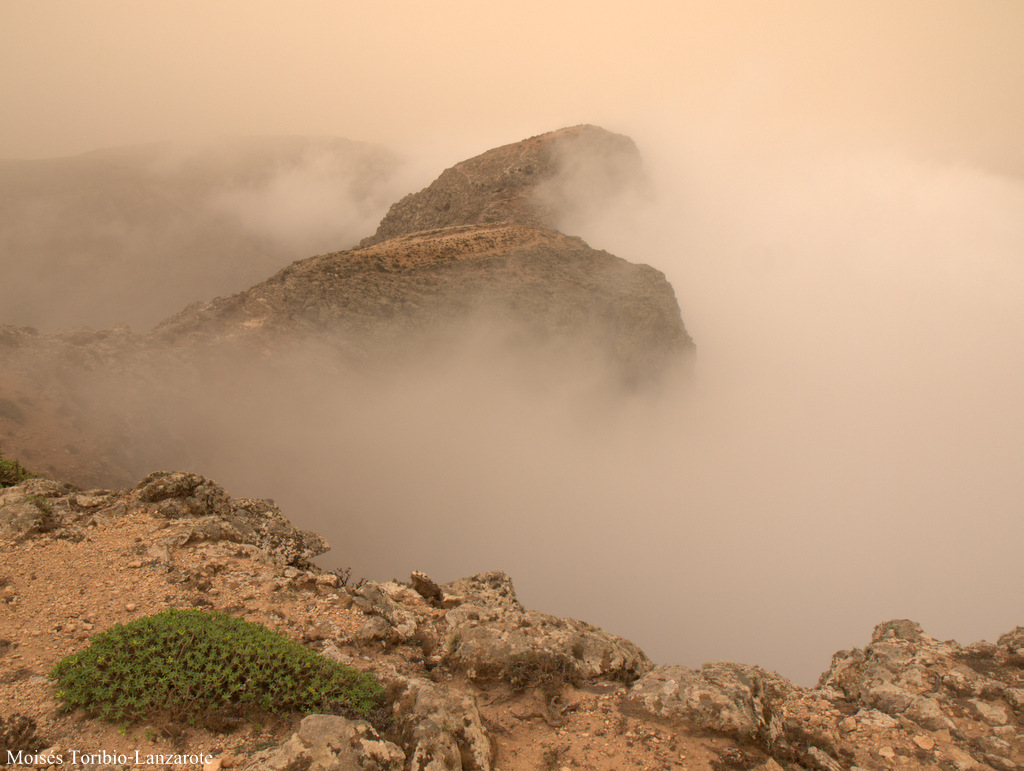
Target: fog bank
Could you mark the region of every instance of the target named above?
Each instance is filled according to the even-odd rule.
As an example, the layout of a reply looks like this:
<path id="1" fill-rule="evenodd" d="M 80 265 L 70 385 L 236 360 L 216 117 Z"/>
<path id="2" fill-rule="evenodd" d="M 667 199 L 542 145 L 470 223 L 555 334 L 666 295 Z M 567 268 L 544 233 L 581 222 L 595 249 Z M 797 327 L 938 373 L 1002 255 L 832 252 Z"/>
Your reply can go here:
<path id="1" fill-rule="evenodd" d="M 1020 623 L 1024 434 L 1024 310 L 1017 299 L 1024 295 L 1024 185 L 977 169 L 930 164 L 880 153 L 736 152 L 734 143 L 696 133 L 682 142 L 642 141 L 652 188 L 622 197 L 594 218 L 591 203 L 563 226 L 623 258 L 651 263 L 669 275 L 699 350 L 695 374 L 647 391 L 624 394 L 611 391 L 598 364 L 563 351 L 505 352 L 482 332 L 385 375 L 324 372 L 317 359 L 303 359 L 220 400 L 210 388 L 197 426 L 182 426 L 192 465 L 238 494 L 274 497 L 296 523 L 324 534 L 335 547 L 322 564 L 351 567 L 358 577 L 405 579 L 416 568 L 443 582 L 481 570 L 507 570 L 527 606 L 585 619 L 638 642 L 657 662 L 693 665 L 722 658 L 761 664 L 808 685 L 826 668 L 832 651 L 867 642 L 874 623 L 909 616 L 941 638 L 990 639 Z"/>

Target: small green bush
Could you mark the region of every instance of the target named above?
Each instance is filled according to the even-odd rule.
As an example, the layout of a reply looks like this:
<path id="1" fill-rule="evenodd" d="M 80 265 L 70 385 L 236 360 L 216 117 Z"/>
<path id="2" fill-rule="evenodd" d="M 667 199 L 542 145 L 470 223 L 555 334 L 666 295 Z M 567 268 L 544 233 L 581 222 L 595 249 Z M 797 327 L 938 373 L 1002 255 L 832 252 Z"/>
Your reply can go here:
<path id="1" fill-rule="evenodd" d="M 8 460 L 0 454 L 0 488 L 13 486 L 35 476 L 21 465 L 17 460 Z"/>
<path id="2" fill-rule="evenodd" d="M 372 676 L 333 661 L 265 627 L 217 612 L 172 609 L 109 629 L 93 638 L 87 648 L 58 662 L 49 674 L 58 687 L 58 695 L 68 708 L 82 708 L 92 715 L 109 721 L 164 720 L 214 725 L 225 716 L 252 713 L 326 712 L 371 718 L 382 706 L 384 690 Z"/>

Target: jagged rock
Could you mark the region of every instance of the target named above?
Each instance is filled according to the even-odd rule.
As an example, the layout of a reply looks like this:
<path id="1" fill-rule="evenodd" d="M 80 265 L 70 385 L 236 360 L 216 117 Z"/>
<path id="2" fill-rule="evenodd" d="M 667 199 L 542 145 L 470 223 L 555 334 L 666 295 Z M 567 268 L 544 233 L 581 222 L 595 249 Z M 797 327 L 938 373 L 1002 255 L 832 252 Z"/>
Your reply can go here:
<path id="1" fill-rule="evenodd" d="M 985 753 L 1007 758 L 1011 757 L 1013 749 L 1009 742 L 994 736 L 982 736 L 977 739 L 977 746 Z"/>
<path id="2" fill-rule="evenodd" d="M 24 481 L 17 485 L 5 488 L 0 488 L 0 507 L 23 499 L 33 497 L 51 499 L 63 497 L 75 492 L 76 488 L 69 484 L 45 478 L 32 478 Z"/>
<path id="3" fill-rule="evenodd" d="M 30 499 L 8 504 L 0 507 L 0 540 L 20 540 L 31 535 L 54 529 L 54 521 L 51 513 L 40 501 Z"/>
<path id="4" fill-rule="evenodd" d="M 873 631 L 872 642 L 876 643 L 888 639 L 897 639 L 912 642 L 919 640 L 923 634 L 923 629 L 918 623 L 907 619 L 899 619 L 877 624 Z"/>
<path id="5" fill-rule="evenodd" d="M 364 721 L 350 721 L 343 717 L 332 715 L 310 715 L 302 720 L 297 732 L 266 760 L 266 766 L 275 771 L 390 771 L 404 771 L 405 755 L 397 745 L 381 739 L 372 726 Z"/>
<path id="6" fill-rule="evenodd" d="M 390 208 L 374 236 L 363 240 L 360 246 L 368 246 L 409 233 L 456 226 L 511 222 L 548 229 L 558 229 L 560 217 L 568 205 L 578 204 L 582 194 L 592 198 L 609 196 L 642 182 L 640 154 L 632 140 L 597 127 L 584 125 L 559 130 L 491 150 L 447 169 L 428 188 L 406 196 Z"/>
<path id="7" fill-rule="evenodd" d="M 1008 649 L 1010 652 L 1014 652 L 1024 650 L 1024 627 L 1018 626 L 1012 631 L 1001 635 L 998 639 L 998 645 Z"/>
<path id="8" fill-rule="evenodd" d="M 18 541 L 32 536 L 65 528 L 80 518 L 80 506 L 76 503 L 75 488 L 70 485 L 43 478 L 27 479 L 18 485 L 0 489 L 0 540 Z"/>
<path id="9" fill-rule="evenodd" d="M 849 702 L 867 707 L 876 707 L 899 719 L 869 727 L 880 730 L 896 730 L 917 725 L 963 746 L 969 736 L 996 736 L 1002 729 L 1016 737 L 1015 719 L 1009 713 L 1015 702 L 1009 693 L 1019 682 L 1015 632 L 1002 636 L 998 644 L 983 641 L 966 646 L 936 640 L 923 632 L 918 624 L 904 620 L 879 624 L 866 649 L 839 652 L 819 683 L 821 692 L 834 688 Z M 980 767 L 972 757 L 953 745 L 941 748 L 952 768 L 971 769 Z M 1021 760 L 1020 754 L 1007 759 L 988 749 L 983 753 L 989 766 L 1010 768 Z M 868 727 L 867 714 L 862 711 L 856 715 L 861 726 Z"/>
<path id="10" fill-rule="evenodd" d="M 967 703 L 972 714 L 979 718 L 989 725 L 994 726 L 1001 726 L 1006 725 L 1009 721 L 1009 717 L 1005 708 L 1001 705 L 988 703 L 978 699 L 969 699 Z"/>
<path id="11" fill-rule="evenodd" d="M 376 642 L 382 642 L 388 644 L 398 644 L 405 638 L 386 620 L 379 616 L 372 616 L 356 630 L 354 637 L 356 641 L 365 644 Z"/>
<path id="12" fill-rule="evenodd" d="M 783 716 L 777 705 L 797 688 L 775 673 L 753 666 L 746 666 L 730 663 L 705 664 L 699 671 L 680 666 L 659 666 L 636 682 L 629 691 L 628 698 L 633 705 L 661 718 L 686 720 L 699 727 L 723 732 L 742 740 L 758 739 L 771 748 L 784 732 Z"/>
<path id="13" fill-rule="evenodd" d="M 410 578 L 413 589 L 426 599 L 430 601 L 438 602 L 442 599 L 443 593 L 439 585 L 435 582 L 426 574 L 420 571 L 412 571 Z"/>
<path id="14" fill-rule="evenodd" d="M 960 696 L 997 696 L 1002 690 L 1002 684 L 981 675 L 969 667 L 959 663 L 947 673 L 942 676 L 941 681 L 943 686 Z"/>
<path id="15" fill-rule="evenodd" d="M 930 730 L 955 729 L 955 725 L 951 719 L 945 715 L 938 701 L 932 698 L 916 697 L 904 713 L 905 717 Z"/>
<path id="16" fill-rule="evenodd" d="M 230 497 L 219 485 L 196 474 L 181 472 L 154 472 L 146 477 L 132 490 L 116 492 L 96 491 L 84 496 L 72 486 L 44 479 L 34 479 L 0 491 L 0 538 L 19 538 L 56 530 L 62 538 L 73 537 L 81 528 L 78 522 L 93 523 L 104 518 L 123 516 L 130 511 L 143 510 L 160 517 L 187 521 L 189 526 L 173 545 L 226 541 L 258 547 L 282 564 L 308 568 L 312 559 L 330 548 L 322 537 L 312 532 L 294 528 L 272 501 Z M 169 555 L 158 556 L 163 561 L 169 561 Z"/>
<path id="17" fill-rule="evenodd" d="M 157 504 L 154 508 L 154 512 L 170 519 L 216 515 L 224 515 L 230 513 L 229 497 L 221 487 L 197 474 L 181 472 L 154 472 L 137 484 L 138 500 L 147 503 Z"/>
<path id="18" fill-rule="evenodd" d="M 856 713 L 854 717 L 856 721 L 860 726 L 869 728 L 886 729 L 893 728 L 899 725 L 899 721 L 887 714 L 876 709 L 862 709 Z"/>
<path id="19" fill-rule="evenodd" d="M 820 769 L 822 771 L 845 771 L 844 766 L 842 765 L 818 747 L 810 746 L 807 750 L 806 756 L 814 768 Z"/>
<path id="20" fill-rule="evenodd" d="M 1002 695 L 1015 711 L 1019 714 L 1024 714 L 1024 688 L 1005 688 Z"/>
<path id="21" fill-rule="evenodd" d="M 450 594 L 445 591 L 427 575 L 420 571 L 412 571 L 411 576 L 411 584 L 414 590 L 422 597 L 427 600 L 435 607 L 449 609 L 454 608 L 464 600 L 459 596 Z"/>
<path id="22" fill-rule="evenodd" d="M 382 677 L 393 696 L 392 710 L 395 726 L 400 733 L 409 759 L 408 771 L 489 771 L 493 768 L 494 750 L 474 699 L 465 693 L 446 690 L 429 681 L 392 674 Z"/>
<path id="23" fill-rule="evenodd" d="M 390 595 L 377 582 L 367 581 L 362 586 L 355 590 L 355 604 L 366 613 L 381 617 L 396 632 L 399 638 L 407 638 L 415 634 L 417 627 L 416 615 L 400 607 Z"/>
<path id="24" fill-rule="evenodd" d="M 446 614 L 447 632 L 443 657 L 444 663 L 479 680 L 505 680 L 518 687 L 533 685 L 544 681 L 610 679 L 631 682 L 651 669 L 653 665 L 644 653 L 633 643 L 582 621 L 558 617 L 535 611 L 524 611 L 516 596 L 510 578 L 502 572 L 489 572 L 445 584 L 445 590 L 461 595 L 463 603 Z"/>
<path id="25" fill-rule="evenodd" d="M 174 519 L 195 519 L 180 541 L 180 545 L 221 540 L 257 546 L 285 565 L 308 567 L 312 558 L 327 551 L 329 546 L 323 538 L 315 533 L 294 528 L 272 501 L 243 498 L 232 498 L 217 484 L 197 474 L 178 472 L 154 472 L 141 481 L 136 489 L 137 500 L 150 505 L 155 514 Z"/>
<path id="26" fill-rule="evenodd" d="M 915 699 L 915 694 L 888 682 L 884 682 L 868 691 L 862 698 L 862 702 L 870 708 L 874 708 L 891 715 L 897 715 L 906 710 Z"/>
<path id="27" fill-rule="evenodd" d="M 488 608 L 520 612 L 525 611 L 517 598 L 511 577 L 501 571 L 489 571 L 456 580 L 444 585 L 443 590 L 447 593 L 460 596 L 465 603 Z"/>

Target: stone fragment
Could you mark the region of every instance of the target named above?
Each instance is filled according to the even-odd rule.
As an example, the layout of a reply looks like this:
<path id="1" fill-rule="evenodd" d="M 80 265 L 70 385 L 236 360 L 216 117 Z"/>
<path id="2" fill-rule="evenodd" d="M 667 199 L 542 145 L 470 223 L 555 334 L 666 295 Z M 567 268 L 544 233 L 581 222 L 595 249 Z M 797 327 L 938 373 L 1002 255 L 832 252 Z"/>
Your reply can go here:
<path id="1" fill-rule="evenodd" d="M 867 728 L 882 729 L 888 729 L 896 727 L 899 723 L 896 719 L 876 709 L 860 710 L 855 716 L 859 724 Z"/>
<path id="2" fill-rule="evenodd" d="M 1024 626 L 1017 626 L 1015 629 L 998 637 L 998 645 L 1012 652 L 1022 649 L 1024 649 Z"/>
<path id="3" fill-rule="evenodd" d="M 878 709 L 890 715 L 898 715 L 908 708 L 915 698 L 914 694 L 891 683 L 882 683 L 868 691 L 863 700 L 864 704 L 872 708 Z"/>
<path id="4" fill-rule="evenodd" d="M 505 680 L 519 687 L 531 686 L 545 681 L 611 679 L 629 683 L 650 670 L 653 665 L 643 652 L 629 640 L 613 635 L 585 622 L 522 609 L 506 573 L 492 572 L 463 579 L 444 586 L 445 590 L 457 591 L 465 601 L 444 616 L 448 627 L 443 652 L 444 662 L 478 680 Z"/>
<path id="5" fill-rule="evenodd" d="M 310 715 L 302 720 L 296 733 L 266 760 L 266 766 L 274 771 L 293 771 L 298 768 L 307 771 L 361 771 L 366 768 L 374 768 L 380 771 L 403 771 L 406 757 L 399 747 L 380 738 L 374 729 L 364 721 L 351 721 L 337 715 Z"/>
<path id="6" fill-rule="evenodd" d="M 385 619 L 396 632 L 400 638 L 408 638 L 415 634 L 417 627 L 416 615 L 402 608 L 377 582 L 368 581 L 355 590 L 355 604 L 366 613 L 375 615 Z"/>
<path id="7" fill-rule="evenodd" d="M 354 637 L 357 641 L 364 644 L 377 641 L 393 644 L 397 644 L 402 639 L 393 626 L 390 625 L 387 620 L 379 616 L 372 616 L 356 630 Z"/>
<path id="8" fill-rule="evenodd" d="M 935 748 L 935 740 L 926 735 L 917 735 L 913 737 L 914 743 L 923 750 L 929 751 Z"/>
<path id="9" fill-rule="evenodd" d="M 411 582 L 413 589 L 426 599 L 433 602 L 438 602 L 442 599 L 443 593 L 441 587 L 426 574 L 420 571 L 413 571 L 411 574 Z"/>
<path id="10" fill-rule="evenodd" d="M 1006 725 L 1009 721 L 1009 717 L 1005 708 L 1001 705 L 988 703 L 978 699 L 968 699 L 968 705 L 970 710 L 973 715 L 979 718 L 989 725 L 994 726 L 999 726 Z"/>
<path id="11" fill-rule="evenodd" d="M 998 771 L 1020 771 L 1020 767 L 1011 759 L 1000 755 L 990 754 L 985 754 L 984 759 L 987 764 Z"/>
<path id="12" fill-rule="evenodd" d="M 1024 688 L 1015 687 L 1011 688 L 1005 688 L 1002 695 L 1015 711 L 1019 713 L 1024 713 Z"/>
<path id="13" fill-rule="evenodd" d="M 494 751 L 475 700 L 467 694 L 444 689 L 434 683 L 419 678 L 408 678 L 392 673 L 382 678 L 394 697 L 392 710 L 395 727 L 400 733 L 409 758 L 408 771 L 447 771 L 451 769 L 466 771 L 493 771 Z"/>
<path id="14" fill-rule="evenodd" d="M 636 682 L 627 695 L 632 705 L 662 718 L 688 720 L 698 727 L 722 732 L 739 739 L 760 739 L 770 746 L 783 734 L 783 715 L 772 706 L 795 689 L 793 685 L 776 674 L 760 668 L 729 663 L 707 664 L 698 671 L 680 666 L 659 666 Z"/>
<path id="15" fill-rule="evenodd" d="M 917 697 L 906 711 L 905 716 L 924 728 L 935 731 L 945 729 L 955 729 L 955 725 L 949 717 L 945 715 L 938 701 L 932 698 L 922 697 Z"/>
<path id="16" fill-rule="evenodd" d="M 812 766 L 820 771 L 846 771 L 844 766 L 818 747 L 810 746 L 807 750 L 807 759 L 814 765 Z"/>
<path id="17" fill-rule="evenodd" d="M 1013 748 L 1009 742 L 1001 738 L 994 736 L 980 736 L 976 741 L 978 746 L 983 752 L 1008 758 L 1012 756 L 1013 752 Z"/>
<path id="18" fill-rule="evenodd" d="M 950 747 L 943 750 L 949 762 L 956 771 L 978 771 L 983 768 L 972 756 L 956 747 Z"/>

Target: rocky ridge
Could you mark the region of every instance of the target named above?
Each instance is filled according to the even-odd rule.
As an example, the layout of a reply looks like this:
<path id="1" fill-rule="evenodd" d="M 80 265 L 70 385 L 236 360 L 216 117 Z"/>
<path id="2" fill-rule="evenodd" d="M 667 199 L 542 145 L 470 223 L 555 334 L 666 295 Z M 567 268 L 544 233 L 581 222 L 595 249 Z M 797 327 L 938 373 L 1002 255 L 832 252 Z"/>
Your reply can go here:
<path id="1" fill-rule="evenodd" d="M 174 411 L 210 399 L 234 402 L 233 389 L 316 369 L 329 379 L 386 371 L 399 372 L 410 363 L 440 368 L 467 357 L 515 371 L 580 372 L 615 389 L 643 387 L 690 363 L 695 347 L 685 328 L 672 286 L 658 269 L 625 261 L 555 229 L 562 215 L 581 200 L 595 203 L 640 182 L 639 154 L 630 139 L 589 125 L 544 134 L 482 154 L 444 171 L 430 187 L 396 202 L 374 235 L 354 249 L 299 260 L 241 293 L 193 303 L 143 335 L 122 326 L 103 330 L 71 329 L 47 335 L 27 327 L 0 326 L 0 448 L 43 472 L 87 486 L 123 486 L 157 465 L 189 465 L 189 438 L 172 439 L 179 427 Z M 165 437 L 159 454 L 146 444 L 153 435 Z"/>
<path id="2" fill-rule="evenodd" d="M 440 585 L 418 572 L 407 582 L 348 584 L 347 577 L 317 569 L 310 560 L 327 546 L 320 537 L 292 527 L 272 502 L 232 498 L 218 485 L 196 474 L 157 472 L 124 491 L 84 490 L 51 480 L 33 479 L 0 492 L 0 699 L 6 714 L 32 718 L 51 756 L 104 750 L 142 754 L 188 748 L 214 754 L 212 768 L 482 770 L 556 768 L 881 769 L 886 768 L 1019 769 L 1024 757 L 1024 626 L 997 639 L 965 646 L 932 638 L 910 620 L 879 624 L 867 648 L 838 652 L 815 688 L 802 688 L 760 667 L 722 662 L 695 668 L 653 665 L 633 643 L 590 625 L 521 608 L 510 577 L 498 571 Z M 192 728 L 174 736 L 149 726 L 122 731 L 76 714 L 61 714 L 45 674 L 56 660 L 85 645 L 90 636 L 110 626 L 169 607 L 213 608 L 269 625 L 331 657 L 374 672 L 389 688 L 390 727 L 383 733 L 366 723 L 331 715 L 239 726 L 226 734 Z"/>
<path id="3" fill-rule="evenodd" d="M 643 185 L 641 155 L 631 139 L 591 125 L 581 125 L 550 132 L 491 150 L 447 169 L 427 188 L 403 198 L 392 206 L 381 222 L 377 232 L 360 243 L 363 248 L 404 234 L 462 225 L 486 225 L 502 222 L 513 222 L 534 228 L 557 230 L 567 208 L 613 196 L 625 188 Z"/>
<path id="4" fill-rule="evenodd" d="M 297 338 L 329 343 L 346 357 L 367 358 L 422 348 L 423 344 L 454 338 L 468 325 L 499 328 L 501 341 L 519 337 L 525 349 L 563 340 L 573 347 L 591 347 L 627 380 L 641 383 L 655 377 L 694 349 L 683 324 L 672 288 L 662 273 L 648 266 L 632 264 L 556 230 L 559 218 L 576 198 L 619 192 L 640 177 L 639 153 L 630 139 L 592 126 L 579 126 L 545 134 L 487 152 L 444 171 L 432 185 L 393 204 L 374 236 L 363 240 L 357 249 L 300 260 L 243 293 L 193 304 L 151 331 L 151 340 L 181 346 L 247 342 L 263 349 L 294 345 Z"/>

